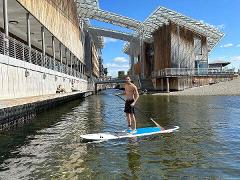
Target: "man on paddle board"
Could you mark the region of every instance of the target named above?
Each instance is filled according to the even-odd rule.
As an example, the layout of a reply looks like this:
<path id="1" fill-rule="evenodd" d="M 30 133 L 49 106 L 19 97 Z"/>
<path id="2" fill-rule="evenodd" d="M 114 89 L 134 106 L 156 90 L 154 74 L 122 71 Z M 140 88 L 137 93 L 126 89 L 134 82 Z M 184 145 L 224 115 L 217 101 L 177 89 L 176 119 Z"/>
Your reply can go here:
<path id="1" fill-rule="evenodd" d="M 134 106 L 137 101 L 139 97 L 139 94 L 136 86 L 132 83 L 131 84 L 131 80 L 129 76 L 127 76 L 125 80 L 125 94 L 126 98 L 124 111 L 126 114 L 127 119 L 128 121 L 128 125 L 129 129 L 133 131 L 134 133 L 136 130 L 136 122 L 135 115 Z"/>

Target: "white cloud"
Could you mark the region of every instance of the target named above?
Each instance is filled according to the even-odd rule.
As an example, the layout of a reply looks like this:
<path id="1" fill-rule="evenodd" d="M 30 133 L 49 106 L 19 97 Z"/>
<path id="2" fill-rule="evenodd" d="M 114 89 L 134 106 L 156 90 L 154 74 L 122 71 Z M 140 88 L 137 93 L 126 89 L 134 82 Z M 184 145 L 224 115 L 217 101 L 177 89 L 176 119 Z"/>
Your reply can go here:
<path id="1" fill-rule="evenodd" d="M 118 77 L 118 70 L 109 70 L 108 75 L 114 78 Z"/>
<path id="2" fill-rule="evenodd" d="M 234 45 L 231 43 L 227 43 L 229 44 L 222 45 L 219 47 L 224 48 L 232 47 Z"/>
<path id="3" fill-rule="evenodd" d="M 122 70 L 128 68 L 129 68 L 129 64 L 120 64 L 112 63 L 111 63 L 104 64 L 104 67 L 118 69 Z"/>
<path id="4" fill-rule="evenodd" d="M 236 47 L 240 47 L 240 44 L 237 44 Z"/>
<path id="5" fill-rule="evenodd" d="M 108 75 L 112 76 L 113 77 L 117 77 L 118 75 L 118 71 L 125 71 L 125 75 L 129 69 L 129 64 L 122 64 L 110 63 L 106 63 L 108 64 L 104 64 L 104 67 L 108 68 Z"/>
<path id="6" fill-rule="evenodd" d="M 240 61 L 240 56 L 233 56 L 235 57 L 231 57 L 230 60 L 231 61 Z"/>
<path id="7" fill-rule="evenodd" d="M 117 57 L 113 59 L 113 62 L 120 63 L 128 62 L 128 60 L 124 57 Z"/>
<path id="8" fill-rule="evenodd" d="M 126 74 L 130 67 L 129 66 L 128 59 L 124 57 L 115 57 L 112 61 L 112 63 L 106 63 L 105 62 L 104 67 L 108 68 L 108 75 L 112 76 L 113 77 L 117 77 L 118 75 L 118 71 L 125 71 L 125 75 Z"/>
<path id="9" fill-rule="evenodd" d="M 119 40 L 111 38 L 107 37 L 104 37 L 104 43 L 106 43 L 117 42 Z"/>

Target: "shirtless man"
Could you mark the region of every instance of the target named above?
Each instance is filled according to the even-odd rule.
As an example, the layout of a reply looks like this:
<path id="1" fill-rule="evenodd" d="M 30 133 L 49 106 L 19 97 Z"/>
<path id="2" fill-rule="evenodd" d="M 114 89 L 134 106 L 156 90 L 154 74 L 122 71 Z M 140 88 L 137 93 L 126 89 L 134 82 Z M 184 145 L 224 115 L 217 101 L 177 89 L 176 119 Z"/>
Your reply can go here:
<path id="1" fill-rule="evenodd" d="M 130 130 L 136 131 L 136 121 L 134 113 L 134 106 L 137 101 L 139 97 L 139 94 L 136 86 L 132 83 L 131 84 L 131 80 L 129 76 L 127 76 L 125 80 L 126 80 L 125 87 L 125 93 L 126 99 L 124 113 L 125 111 L 128 122 L 128 126 Z"/>

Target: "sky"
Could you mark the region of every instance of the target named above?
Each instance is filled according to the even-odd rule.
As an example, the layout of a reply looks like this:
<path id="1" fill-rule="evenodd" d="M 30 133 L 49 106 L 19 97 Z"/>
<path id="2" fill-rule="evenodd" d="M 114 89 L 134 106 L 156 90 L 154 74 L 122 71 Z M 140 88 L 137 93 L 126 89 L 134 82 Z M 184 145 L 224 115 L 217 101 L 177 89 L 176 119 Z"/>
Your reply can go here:
<path id="1" fill-rule="evenodd" d="M 231 62 L 228 68 L 240 69 L 240 19 L 239 21 L 240 13 L 240 0 L 99 0 L 100 9 L 115 13 L 132 18 L 139 21 L 144 21 L 157 7 L 161 6 L 173 10 L 197 20 L 213 25 L 226 34 L 223 38 L 209 54 L 209 63 L 218 60 Z M 126 71 L 129 69 L 129 57 L 122 52 L 124 41 L 108 38 L 104 39 L 105 44 L 102 53 L 104 63 L 104 67 L 108 67 L 108 75 L 115 77 L 117 76 L 117 72 L 121 70 Z M 130 30 L 91 19 L 91 24 L 95 26 L 128 32 L 134 32 Z"/>

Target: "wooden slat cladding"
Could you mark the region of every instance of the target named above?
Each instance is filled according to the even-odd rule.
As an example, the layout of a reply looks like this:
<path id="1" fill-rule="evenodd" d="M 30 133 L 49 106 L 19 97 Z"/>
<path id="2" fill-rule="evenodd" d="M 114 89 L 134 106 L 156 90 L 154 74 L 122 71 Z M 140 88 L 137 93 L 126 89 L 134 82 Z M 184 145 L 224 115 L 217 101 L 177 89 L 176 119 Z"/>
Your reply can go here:
<path id="1" fill-rule="evenodd" d="M 207 41 L 206 37 L 200 35 L 183 27 L 179 26 L 179 31 L 177 25 L 171 22 L 168 26 L 164 26 L 160 27 L 157 31 L 155 31 L 153 35 L 154 39 L 154 71 L 160 70 L 166 68 L 195 68 L 195 60 L 202 60 L 207 61 L 208 55 L 207 45 Z M 197 36 L 201 41 L 201 54 L 195 54 L 195 49 L 194 40 Z"/>
<path id="2" fill-rule="evenodd" d="M 202 55 L 200 59 L 203 60 L 207 60 L 208 62 L 208 51 L 207 38 L 202 36 L 201 35 L 202 47 Z"/>
<path id="3" fill-rule="evenodd" d="M 154 54 L 153 56 L 154 52 L 153 45 L 145 42 L 143 46 L 144 52 L 144 69 L 145 77 L 151 77 L 153 67 L 154 59 Z"/>
<path id="4" fill-rule="evenodd" d="M 194 38 L 195 34 L 191 31 L 187 29 L 180 26 L 179 27 L 179 31 L 177 25 L 170 23 L 171 31 L 171 61 L 172 65 L 170 66 L 173 68 L 194 68 L 195 63 L 194 46 Z"/>
<path id="5" fill-rule="evenodd" d="M 179 36 L 178 33 L 178 29 L 176 24 L 170 23 L 171 29 L 171 50 L 172 50 L 171 54 L 172 68 L 179 68 L 177 67 L 184 68 L 194 68 L 195 66 L 195 60 L 207 60 L 208 58 L 207 41 L 206 37 L 200 35 L 183 27 L 179 27 Z M 195 54 L 194 38 L 195 38 L 198 37 L 201 41 L 201 54 Z"/>
<path id="6" fill-rule="evenodd" d="M 74 23 L 74 25 L 78 26 L 77 9 L 75 5 L 74 6 L 74 1 L 72 0 L 46 0 L 54 6 L 61 11 L 62 11 L 63 14 Z"/>
<path id="7" fill-rule="evenodd" d="M 141 73 L 141 67 L 139 62 L 135 64 L 134 65 L 134 71 L 136 75 L 140 75 Z"/>
<path id="8" fill-rule="evenodd" d="M 25 8 L 41 23 L 63 44 L 79 59 L 83 59 L 83 50 L 82 43 L 80 39 L 80 32 L 77 21 L 76 16 L 76 8 L 73 0 L 16 0 Z"/>
<path id="9" fill-rule="evenodd" d="M 170 31 L 170 27 L 165 25 L 161 27 L 156 31 L 155 31 L 153 35 L 154 39 L 154 71 L 166 68 L 170 68 L 171 66 L 171 46 Z"/>

